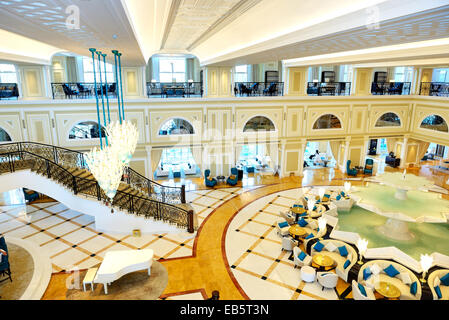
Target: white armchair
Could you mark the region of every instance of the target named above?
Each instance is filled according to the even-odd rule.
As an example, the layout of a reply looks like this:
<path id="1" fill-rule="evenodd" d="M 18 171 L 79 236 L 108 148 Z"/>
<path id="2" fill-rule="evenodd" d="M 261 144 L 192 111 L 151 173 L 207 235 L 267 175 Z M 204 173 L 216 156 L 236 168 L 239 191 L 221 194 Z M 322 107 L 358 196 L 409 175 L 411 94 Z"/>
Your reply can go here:
<path id="1" fill-rule="evenodd" d="M 305 257 L 302 262 L 298 257 L 301 252 L 301 249 L 297 246 L 293 248 L 293 256 L 295 265 L 294 267 L 310 266 L 312 262 L 312 257 L 306 254 L 306 257 Z"/>
<path id="2" fill-rule="evenodd" d="M 292 251 L 295 246 L 297 246 L 297 242 L 292 238 L 290 236 L 286 236 L 282 238 L 282 250 L 291 251 Z"/>
<path id="3" fill-rule="evenodd" d="M 354 280 L 352 280 L 352 289 L 353 299 L 356 300 L 376 300 L 372 289 L 368 287 L 364 286 L 366 292 L 366 296 L 361 293 L 359 287 L 358 288 L 358 283 Z"/>
<path id="4" fill-rule="evenodd" d="M 281 236 L 285 236 L 289 234 L 289 230 L 290 226 L 286 220 L 277 220 L 275 224 L 277 231 L 277 233 Z M 283 227 L 280 226 L 280 224 L 285 223 L 283 222 L 287 223 L 287 226 Z"/>
<path id="5" fill-rule="evenodd" d="M 321 272 L 317 273 L 317 279 L 319 284 L 323 286 L 322 290 L 324 290 L 325 288 L 329 289 L 332 289 L 336 287 L 337 285 L 338 280 L 339 276 L 338 275 L 334 273 L 324 272 Z"/>
<path id="6" fill-rule="evenodd" d="M 295 223 L 295 219 L 292 215 L 287 212 L 280 212 L 280 216 L 287 221 L 289 225 L 293 225 Z"/>
<path id="7" fill-rule="evenodd" d="M 439 279 L 449 273 L 449 269 L 441 269 L 433 272 L 428 276 L 428 283 L 432 293 L 434 301 L 435 300 L 449 300 L 449 287 L 440 282 L 442 281 Z M 439 285 L 442 297 L 443 298 L 439 299 L 435 290 L 435 285 Z"/>

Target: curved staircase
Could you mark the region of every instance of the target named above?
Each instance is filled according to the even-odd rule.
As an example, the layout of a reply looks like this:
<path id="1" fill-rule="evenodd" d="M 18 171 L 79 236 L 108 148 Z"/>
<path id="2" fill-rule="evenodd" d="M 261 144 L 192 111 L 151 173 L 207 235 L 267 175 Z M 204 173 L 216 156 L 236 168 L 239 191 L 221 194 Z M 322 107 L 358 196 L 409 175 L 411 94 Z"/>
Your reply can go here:
<path id="1" fill-rule="evenodd" d="M 109 200 L 94 177 L 87 169 L 83 154 L 79 152 L 54 146 L 31 142 L 21 142 L 17 143 L 0 144 L 0 174 L 9 173 L 27 169 L 56 182 L 71 190 L 73 194 L 86 196 L 108 204 Z M 187 228 L 188 233 L 193 233 L 197 228 L 193 209 L 190 205 L 185 203 L 185 188 L 170 187 L 161 185 L 142 176 L 130 168 L 126 168 L 119 187 L 112 203 L 112 207 L 129 214 L 164 222 L 175 225 L 180 228 Z"/>

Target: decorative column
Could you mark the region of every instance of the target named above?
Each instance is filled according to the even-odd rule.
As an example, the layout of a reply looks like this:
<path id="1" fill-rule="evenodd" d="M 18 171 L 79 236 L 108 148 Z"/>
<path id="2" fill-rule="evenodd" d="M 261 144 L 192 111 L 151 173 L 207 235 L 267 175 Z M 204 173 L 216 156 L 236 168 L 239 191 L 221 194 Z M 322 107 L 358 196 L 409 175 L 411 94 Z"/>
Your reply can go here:
<path id="1" fill-rule="evenodd" d="M 203 73 L 205 76 L 203 81 L 204 91 L 205 97 L 229 97 L 233 96 L 232 88 L 233 88 L 231 73 L 231 67 L 205 67 Z"/>
<path id="2" fill-rule="evenodd" d="M 299 176 L 303 177 L 304 163 L 304 154 L 307 143 L 307 139 L 301 139 L 301 143 L 299 157 Z"/>
<path id="3" fill-rule="evenodd" d="M 307 94 L 306 87 L 307 89 L 308 71 L 308 67 L 289 67 L 287 71 L 287 80 L 288 80 L 286 93 L 290 96 L 306 96 Z"/>
<path id="4" fill-rule="evenodd" d="M 152 168 L 152 157 L 151 159 L 152 146 L 145 146 L 145 148 L 147 155 L 146 154 L 147 160 L 146 162 L 147 166 L 148 178 L 151 180 L 155 179 L 154 178 L 154 174 Z"/>
<path id="5" fill-rule="evenodd" d="M 369 142 L 370 140 L 369 136 L 364 136 L 364 144 L 362 152 L 362 161 L 360 165 L 363 166 L 365 165 L 367 155 Z"/>
<path id="6" fill-rule="evenodd" d="M 362 96 L 371 95 L 371 91 L 372 73 L 373 72 L 372 68 L 359 68 L 355 69 L 355 78 L 353 82 L 354 88 L 354 95 Z"/>
<path id="7" fill-rule="evenodd" d="M 286 168 L 285 153 L 286 145 L 285 141 L 281 141 L 281 162 L 279 174 L 279 178 L 281 178 L 285 177 L 285 166 Z"/>
<path id="8" fill-rule="evenodd" d="M 345 142 L 345 146 L 344 157 L 342 166 L 341 171 L 342 169 L 342 173 L 346 173 L 346 169 L 347 165 L 346 164 L 348 160 L 349 154 L 349 149 L 351 138 L 352 137 L 346 137 Z"/>
<path id="9" fill-rule="evenodd" d="M 404 138 L 401 150 L 400 161 L 400 166 L 398 166 L 402 169 L 406 168 L 406 161 L 408 145 L 409 136 L 404 136 Z"/>

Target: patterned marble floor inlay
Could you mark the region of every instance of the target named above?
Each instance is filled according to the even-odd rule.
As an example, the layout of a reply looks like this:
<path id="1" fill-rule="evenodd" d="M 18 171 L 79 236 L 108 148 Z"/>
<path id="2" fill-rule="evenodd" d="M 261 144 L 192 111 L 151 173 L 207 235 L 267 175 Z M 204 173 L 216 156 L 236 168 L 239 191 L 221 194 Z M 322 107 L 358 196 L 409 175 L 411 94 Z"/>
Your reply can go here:
<path id="1" fill-rule="evenodd" d="M 281 237 L 277 233 L 274 225 L 276 221 L 280 219 L 279 212 L 288 210 L 303 193 L 300 188 L 280 192 L 260 198 L 243 208 L 234 218 L 229 225 L 226 236 L 225 245 L 226 254 L 231 271 L 239 284 L 251 300 L 283 300 L 287 299 L 302 300 L 319 299 L 334 300 L 339 299 L 339 294 L 349 288 L 347 284 L 340 280 L 336 289 L 323 289 L 317 282 L 311 283 L 306 283 L 301 280 L 300 269 L 294 267 L 294 262 L 288 259 L 292 252 L 282 251 Z"/>
<path id="2" fill-rule="evenodd" d="M 74 211 L 57 202 L 49 202 L 26 205 L 0 206 L 0 232 L 6 236 L 12 236 L 31 241 L 37 244 L 48 254 L 51 259 L 54 273 L 76 269 L 85 269 L 101 263 L 105 253 L 110 250 L 139 249 L 150 248 L 154 250 L 156 259 L 167 259 L 191 256 L 193 251 L 194 238 L 186 238 L 177 234 L 161 234 L 143 235 L 137 238 L 131 235 L 97 232 L 95 226 L 94 218 Z M 217 190 L 202 190 L 186 192 L 186 200 L 194 207 L 198 217 L 198 222 L 200 226 L 211 212 L 226 201 L 248 190 L 239 188 L 228 188 Z"/>

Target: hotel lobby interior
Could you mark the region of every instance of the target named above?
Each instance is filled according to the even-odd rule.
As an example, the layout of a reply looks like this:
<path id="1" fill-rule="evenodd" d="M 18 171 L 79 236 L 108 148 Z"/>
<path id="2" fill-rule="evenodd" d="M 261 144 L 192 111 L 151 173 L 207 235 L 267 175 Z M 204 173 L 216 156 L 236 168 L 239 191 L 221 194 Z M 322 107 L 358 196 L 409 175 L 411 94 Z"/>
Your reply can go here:
<path id="1" fill-rule="evenodd" d="M 154 300 L 167 300 L 286 301 L 335 300 L 360 301 L 419 300 L 431 303 L 449 299 L 449 0 L 351 0 L 331 1 L 261 0 L 0 0 L 0 300 Z"/>

